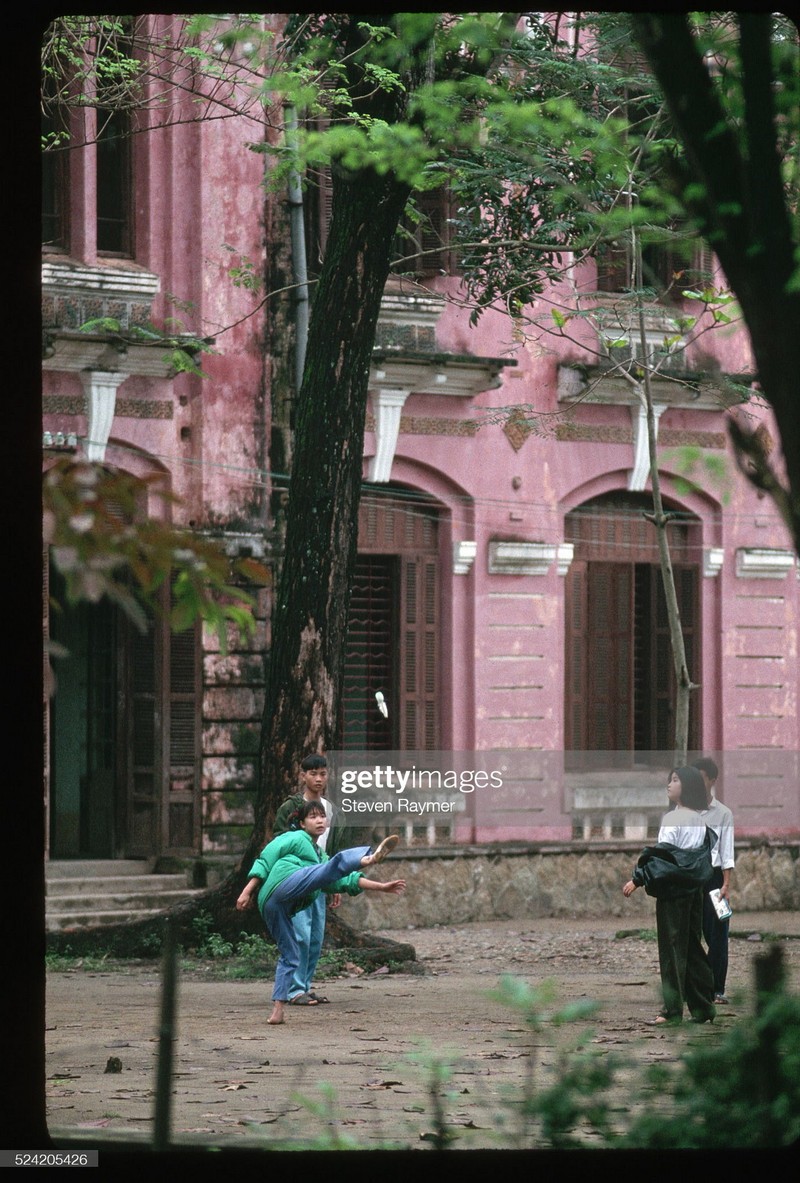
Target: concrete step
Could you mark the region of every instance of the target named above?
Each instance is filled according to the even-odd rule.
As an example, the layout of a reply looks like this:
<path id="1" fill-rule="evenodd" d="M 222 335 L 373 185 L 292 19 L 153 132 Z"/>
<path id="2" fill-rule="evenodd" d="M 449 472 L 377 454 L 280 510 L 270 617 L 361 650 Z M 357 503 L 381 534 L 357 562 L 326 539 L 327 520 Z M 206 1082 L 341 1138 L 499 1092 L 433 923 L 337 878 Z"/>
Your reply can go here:
<path id="1" fill-rule="evenodd" d="M 68 895 L 49 897 L 46 909 L 48 914 L 75 912 L 95 913 L 111 910 L 163 910 L 192 897 L 198 893 L 187 888 L 165 891 L 144 891 L 138 892 L 116 891 L 104 893 L 100 896 L 93 898 L 82 895 Z"/>
<path id="2" fill-rule="evenodd" d="M 103 898 L 107 893 L 126 894 L 170 892 L 188 887 L 186 874 L 171 874 L 103 876 L 83 878 L 47 878 L 46 883 L 46 894 L 49 907 L 59 897 L 68 896 L 73 897 L 77 896 Z"/>
<path id="3" fill-rule="evenodd" d="M 164 909 L 156 908 L 139 910 L 125 909 L 117 911 L 101 911 L 86 913 L 47 914 L 46 928 L 48 932 L 85 931 L 113 925 L 130 923 L 163 915 Z"/>
<path id="4" fill-rule="evenodd" d="M 68 860 L 48 860 L 45 865 L 45 875 L 48 882 L 54 879 L 111 877 L 135 875 L 147 875 L 151 873 L 153 864 L 150 860 L 73 859 Z"/>
<path id="5" fill-rule="evenodd" d="M 57 860 L 46 864 L 46 927 L 48 932 L 87 929 L 132 922 L 164 914 L 172 907 L 202 893 L 188 885 L 186 873 L 152 874 L 152 863 L 145 860 Z"/>

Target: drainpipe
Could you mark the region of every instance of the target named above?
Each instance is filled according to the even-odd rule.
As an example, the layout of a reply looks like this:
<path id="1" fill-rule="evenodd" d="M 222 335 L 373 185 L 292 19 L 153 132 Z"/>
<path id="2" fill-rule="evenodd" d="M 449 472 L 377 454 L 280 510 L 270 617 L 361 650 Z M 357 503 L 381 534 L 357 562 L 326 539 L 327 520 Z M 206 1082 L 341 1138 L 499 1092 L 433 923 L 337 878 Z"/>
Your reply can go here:
<path id="1" fill-rule="evenodd" d="M 309 312 L 308 278 L 302 190 L 300 174 L 292 169 L 288 183 L 288 201 L 290 209 L 290 229 L 292 264 L 294 285 L 296 335 L 295 352 L 295 388 L 299 393 L 303 376 L 308 332 Z M 293 149 L 296 144 L 297 122 L 296 113 L 293 107 L 286 107 L 286 137 L 288 146 Z"/>

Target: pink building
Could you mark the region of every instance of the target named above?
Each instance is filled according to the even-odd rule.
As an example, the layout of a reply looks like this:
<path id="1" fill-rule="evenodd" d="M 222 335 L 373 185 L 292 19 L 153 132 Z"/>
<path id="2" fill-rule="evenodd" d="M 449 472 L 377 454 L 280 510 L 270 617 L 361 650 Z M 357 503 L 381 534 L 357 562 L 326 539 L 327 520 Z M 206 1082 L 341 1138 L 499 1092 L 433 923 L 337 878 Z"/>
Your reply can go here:
<path id="1" fill-rule="evenodd" d="M 640 837 L 661 812 L 672 743 L 672 675 L 653 527 L 641 515 L 649 506 L 646 435 L 637 397 L 608 355 L 607 335 L 583 321 L 580 340 L 554 334 L 546 294 L 524 326 L 490 311 L 471 329 L 467 310 L 449 300 L 459 277 L 419 273 L 389 281 L 374 355 L 346 693 L 347 751 L 458 753 L 458 761 L 505 769 L 503 794 L 470 793 L 450 825 L 406 822 L 421 841 Z M 158 473 L 181 499 L 175 520 L 219 539 L 230 553 L 276 557 L 295 355 L 294 307 L 263 295 L 289 285 L 295 247 L 285 195 L 263 189 L 263 158 L 248 146 L 273 134 L 252 110 L 232 118 L 191 121 L 198 84 L 189 78 L 134 136 L 86 108 L 74 117 L 77 147 L 45 170 L 44 323 L 44 466 L 66 449 L 143 477 Z M 59 691 L 49 706 L 47 777 L 50 857 L 161 859 L 235 855 L 250 827 L 269 629 L 269 595 L 261 593 L 259 636 L 223 655 L 211 634 L 135 633 L 111 605 L 49 615 L 49 630 L 72 654 L 57 665 Z M 722 798 L 736 811 L 738 833 L 789 834 L 798 830 L 798 565 L 772 502 L 759 498 L 736 469 L 725 426 L 731 400 L 715 370 L 750 381 L 755 375 L 741 328 L 676 348 L 654 381 L 663 493 L 676 517 L 671 536 L 691 676 L 700 686 L 693 700 L 690 747 L 720 757 Z M 162 349 L 131 338 L 130 326 L 170 321 L 216 344 L 201 377 L 173 373 Z M 572 277 L 572 298 L 615 310 L 614 341 L 632 337 L 614 285 L 590 266 Z M 648 340 L 659 349 L 673 308 L 648 312 Z M 324 221 L 305 211 L 309 248 L 324 234 Z M 264 277 L 260 293 L 234 282 L 233 269 Z M 113 319 L 123 330 L 78 331 L 98 316 Z M 769 413 L 756 402 L 747 411 L 769 424 Z M 376 690 L 389 705 L 388 718 L 376 710 Z"/>

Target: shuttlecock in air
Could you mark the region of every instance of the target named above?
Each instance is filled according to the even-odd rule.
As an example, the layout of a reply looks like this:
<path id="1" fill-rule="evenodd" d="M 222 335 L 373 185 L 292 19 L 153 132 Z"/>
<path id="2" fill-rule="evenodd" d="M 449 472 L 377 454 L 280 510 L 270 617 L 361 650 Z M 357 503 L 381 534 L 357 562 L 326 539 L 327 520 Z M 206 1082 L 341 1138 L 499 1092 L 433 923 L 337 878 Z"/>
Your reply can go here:
<path id="1" fill-rule="evenodd" d="M 386 718 L 388 718 L 388 708 L 383 693 L 380 691 L 376 691 L 375 696 L 377 706 L 381 714 Z"/>

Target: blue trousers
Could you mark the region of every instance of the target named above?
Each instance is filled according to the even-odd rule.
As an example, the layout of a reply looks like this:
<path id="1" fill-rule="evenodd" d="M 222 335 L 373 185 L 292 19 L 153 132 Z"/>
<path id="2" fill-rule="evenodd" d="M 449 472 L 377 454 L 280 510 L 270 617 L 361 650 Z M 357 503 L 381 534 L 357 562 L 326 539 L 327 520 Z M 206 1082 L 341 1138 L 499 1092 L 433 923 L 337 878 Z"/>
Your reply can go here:
<path id="1" fill-rule="evenodd" d="M 299 968 L 301 956 L 293 921 L 293 906 L 303 897 L 331 886 L 338 880 L 360 868 L 361 859 L 370 853 L 369 845 L 342 850 L 326 862 L 298 869 L 280 883 L 264 903 L 262 917 L 279 950 L 279 957 L 272 1000 L 287 1002 L 292 992 L 292 983 Z"/>
<path id="2" fill-rule="evenodd" d="M 299 952 L 299 963 L 290 985 L 289 1000 L 300 994 L 307 994 L 311 989 L 324 938 L 328 897 L 321 892 L 309 907 L 296 913 L 293 918 L 293 926 Z"/>

